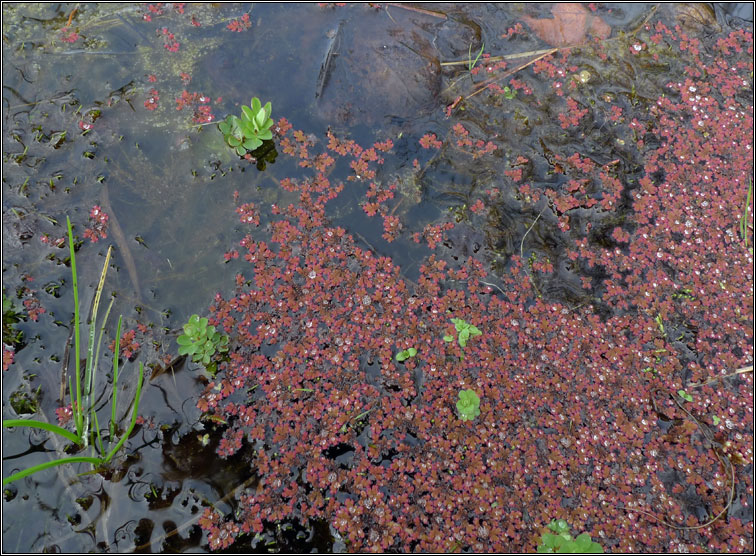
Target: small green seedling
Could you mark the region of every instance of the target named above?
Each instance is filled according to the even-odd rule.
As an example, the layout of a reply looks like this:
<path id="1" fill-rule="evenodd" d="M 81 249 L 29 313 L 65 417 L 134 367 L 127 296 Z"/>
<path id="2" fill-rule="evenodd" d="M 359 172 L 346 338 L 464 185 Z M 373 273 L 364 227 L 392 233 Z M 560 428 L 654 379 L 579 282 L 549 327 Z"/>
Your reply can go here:
<path id="1" fill-rule="evenodd" d="M 717 426 L 720 424 L 721 420 L 717 415 L 713 415 L 712 417 L 712 421 L 715 426 Z"/>
<path id="2" fill-rule="evenodd" d="M 460 419 L 463 421 L 471 421 L 480 415 L 480 399 L 474 390 L 470 389 L 460 391 L 458 394 L 459 399 L 456 404 Z"/>
<path id="3" fill-rule="evenodd" d="M 554 533 L 543 533 L 541 536 L 541 543 L 537 548 L 537 553 L 603 553 L 603 548 L 597 543 L 592 541 L 590 537 L 587 533 L 583 533 L 573 539 L 569 532 L 569 526 L 566 521 L 561 520 L 553 520 L 547 527 Z"/>
<path id="4" fill-rule="evenodd" d="M 228 351 L 228 336 L 222 336 L 211 324 L 209 327 L 207 318 L 201 318 L 194 313 L 183 327 L 185 333 L 178 337 L 177 341 L 179 345 L 178 355 L 191 355 L 194 362 L 201 362 L 206 366 L 210 365 L 211 359 L 217 352 L 224 352 Z"/>
<path id="5" fill-rule="evenodd" d="M 462 319 L 456 318 L 452 318 L 451 321 L 455 326 L 458 336 L 458 340 L 459 344 L 462 348 L 466 347 L 469 337 L 482 335 L 482 332 L 476 327 L 467 323 Z M 453 336 L 445 335 L 443 339 L 447 342 L 453 341 Z"/>
<path id="6" fill-rule="evenodd" d="M 417 349 L 413 348 L 409 348 L 401 351 L 396 355 L 396 361 L 402 362 L 406 360 L 411 357 L 417 356 Z"/>
<path id="7" fill-rule="evenodd" d="M 252 151 L 260 147 L 264 140 L 272 139 L 272 133 L 271 128 L 274 123 L 270 117 L 272 109 L 271 102 L 267 102 L 263 107 L 258 97 L 253 97 L 250 106 L 243 105 L 241 118 L 231 115 L 217 125 L 223 134 L 226 143 L 235 150 L 239 156 L 244 156 L 248 151 Z"/>
<path id="8" fill-rule="evenodd" d="M 516 89 L 512 89 L 508 86 L 504 86 L 502 90 L 503 90 L 503 95 L 506 99 L 511 100 L 515 98 L 517 93 Z"/>
<path id="9" fill-rule="evenodd" d="M 471 53 L 472 43 L 470 43 L 468 51 L 468 68 L 470 72 L 476 65 L 482 54 L 484 50 L 484 44 L 482 44 L 481 48 L 474 60 L 472 58 Z"/>
<path id="10" fill-rule="evenodd" d="M 661 314 L 657 314 L 656 318 L 654 319 L 658 326 L 662 335 L 666 335 Z"/>
<path id="11" fill-rule="evenodd" d="M 692 402 L 693 400 L 692 396 L 690 394 L 686 393 L 686 391 L 681 389 L 677 392 L 680 397 L 685 400 L 689 402 Z"/>

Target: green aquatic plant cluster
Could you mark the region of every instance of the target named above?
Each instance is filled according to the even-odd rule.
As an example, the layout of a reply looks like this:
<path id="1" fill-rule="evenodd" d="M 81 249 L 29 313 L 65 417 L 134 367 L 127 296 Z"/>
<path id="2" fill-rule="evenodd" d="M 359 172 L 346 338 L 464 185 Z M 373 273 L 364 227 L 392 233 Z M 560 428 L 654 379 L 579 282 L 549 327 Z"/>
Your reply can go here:
<path id="1" fill-rule="evenodd" d="M 17 329 L 15 325 L 22 321 L 24 316 L 20 309 L 15 306 L 12 298 L 6 296 L 3 289 L 2 298 L 3 307 L 2 328 L 2 338 L 4 343 L 8 345 L 17 345 L 22 343 L 23 339 L 23 332 Z"/>
<path id="2" fill-rule="evenodd" d="M 253 97 L 250 106 L 243 105 L 241 118 L 231 115 L 217 125 L 223 134 L 226 143 L 235 150 L 239 156 L 243 156 L 249 151 L 253 151 L 262 145 L 263 141 L 272 139 L 272 133 L 271 128 L 274 123 L 270 117 L 272 109 L 271 102 L 267 102 L 263 107 L 258 97 Z"/>
<path id="3" fill-rule="evenodd" d="M 603 548 L 597 543 L 592 541 L 590 535 L 583 533 L 573 539 L 569 531 L 569 526 L 565 520 L 554 520 L 546 527 L 554 533 L 543 533 L 541 536 L 541 543 L 537 548 L 537 553 L 603 553 Z"/>
<path id="4" fill-rule="evenodd" d="M 513 100 L 517 95 L 517 90 L 509 87 L 510 86 L 504 86 L 502 89 L 502 96 L 508 100 Z"/>
<path id="5" fill-rule="evenodd" d="M 396 356 L 396 360 L 399 362 L 402 362 L 408 359 L 417 355 L 417 349 L 413 347 L 400 351 Z"/>
<path id="6" fill-rule="evenodd" d="M 459 391 L 458 395 L 459 399 L 456 404 L 460 419 L 463 421 L 471 421 L 480 415 L 480 399 L 475 391 L 471 389 Z"/>
<path id="7" fill-rule="evenodd" d="M 693 400 L 692 396 L 682 389 L 681 389 L 677 392 L 680 397 L 686 401 L 690 402 L 694 401 Z"/>
<path id="8" fill-rule="evenodd" d="M 204 364 L 212 374 L 215 368 L 211 363 L 212 357 L 218 352 L 224 352 L 228 351 L 228 347 L 229 337 L 218 333 L 215 327 L 209 324 L 207 318 L 201 318 L 195 313 L 183 327 L 184 333 L 177 338 L 179 346 L 178 351 L 179 355 L 191 355 L 194 362 L 200 362 Z"/>
<path id="9" fill-rule="evenodd" d="M 458 342 L 461 348 L 466 347 L 468 341 L 471 337 L 481 335 L 482 333 L 477 327 L 468 323 L 462 319 L 456 318 L 452 318 L 451 321 L 455 326 L 456 331 L 458 335 Z M 450 342 L 454 340 L 453 336 L 447 335 L 443 337 L 445 341 Z"/>
<path id="10" fill-rule="evenodd" d="M 107 310 L 96 341 L 98 311 L 111 254 L 112 246 L 108 250 L 94 298 L 89 329 L 85 369 L 83 373 L 81 367 L 81 348 L 80 327 L 81 319 L 78 296 L 78 281 L 75 258 L 73 235 L 70 221 L 67 217 L 67 225 L 71 264 L 74 300 L 74 331 L 75 363 L 74 388 L 69 377 L 69 392 L 72 399 L 71 409 L 75 432 L 45 421 L 26 419 L 16 419 L 2 420 L 3 428 L 27 427 L 45 430 L 72 442 L 80 448 L 95 447 L 100 455 L 64 457 L 42 463 L 17 472 L 3 479 L 4 485 L 48 468 L 65 464 L 81 462 L 99 466 L 108 463 L 128 439 L 136 424 L 144 373 L 143 364 L 139 365 L 139 373 L 130 424 L 115 444 L 117 429 L 116 409 L 117 405 L 117 386 L 119 374 L 118 357 L 120 346 L 122 318 L 118 321 L 113 362 L 113 382 L 111 396 L 111 417 L 108 429 L 110 446 L 106 450 L 95 409 L 96 395 L 95 387 L 99 356 L 106 322 L 113 304 L 112 298 Z"/>

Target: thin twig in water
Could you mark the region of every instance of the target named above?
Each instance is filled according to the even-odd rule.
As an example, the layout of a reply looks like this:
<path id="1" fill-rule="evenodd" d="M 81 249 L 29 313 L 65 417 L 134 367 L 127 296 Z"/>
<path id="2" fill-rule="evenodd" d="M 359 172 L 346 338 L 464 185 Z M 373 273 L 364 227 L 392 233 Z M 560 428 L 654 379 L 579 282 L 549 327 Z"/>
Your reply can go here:
<path id="1" fill-rule="evenodd" d="M 391 6 L 423 14 L 442 19 L 447 19 L 446 14 L 413 6 L 398 3 L 389 2 L 384 5 Z"/>
<path id="2" fill-rule="evenodd" d="M 468 100 L 488 88 L 491 83 L 510 76 L 529 66 L 543 58 L 559 50 L 560 49 L 555 48 L 546 51 L 541 55 L 523 64 L 505 72 L 501 75 L 494 76 L 483 82 L 481 84 L 478 89 L 471 94 L 465 97 L 464 100 Z"/>
<path id="3" fill-rule="evenodd" d="M 529 233 L 535 225 L 545 210 L 549 206 L 547 202 L 544 207 L 539 213 L 524 235 L 521 241 L 520 250 L 521 260 L 523 257 L 523 250 L 524 240 Z"/>
<path id="4" fill-rule="evenodd" d="M 78 10 L 78 4 L 71 12 L 69 16 L 65 27 L 69 27 L 71 25 L 73 18 L 74 17 Z"/>
<path id="5" fill-rule="evenodd" d="M 479 282 L 490 287 L 494 287 L 498 289 L 501 293 L 506 295 L 506 293 L 497 285 L 493 283 L 486 282 L 482 280 L 479 280 Z"/>
<path id="6" fill-rule="evenodd" d="M 722 517 L 731 507 L 735 492 L 735 470 L 733 465 L 728 456 L 722 456 L 716 445 L 711 433 L 706 426 L 702 423 L 678 402 L 676 398 L 670 394 L 669 397 L 697 426 L 705 438 L 709 441 L 710 447 L 724 468 L 729 471 L 730 485 L 730 490 L 727 503 L 723 509 L 718 514 L 702 524 L 694 526 L 680 526 L 669 522 L 664 519 L 657 516 L 650 512 L 637 508 L 630 508 L 623 506 L 614 506 L 615 508 L 624 510 L 628 512 L 636 512 L 654 519 L 658 522 L 670 528 L 677 530 L 696 530 L 708 527 Z M 652 396 L 652 402 L 656 412 L 656 403 Z M 655 392 L 661 390 L 656 388 Z"/>
<path id="7" fill-rule="evenodd" d="M 686 386 L 686 389 L 691 388 L 696 388 L 700 387 L 728 378 L 741 374 L 753 372 L 753 365 L 743 367 L 737 370 L 732 373 L 713 378 L 705 382 L 699 383 L 690 384 Z"/>
<path id="8" fill-rule="evenodd" d="M 45 55 L 60 56 L 88 55 L 97 56 L 105 56 L 128 55 L 134 55 L 136 51 L 98 51 L 83 49 L 76 49 L 57 52 L 49 52 Z"/>
<path id="9" fill-rule="evenodd" d="M 520 256 L 521 262 L 524 258 L 523 251 L 524 239 L 529 233 L 533 228 L 545 210 L 549 205 L 547 202 L 542 210 L 539 213 L 524 235 L 521 241 L 520 250 Z M 529 280 L 535 291 L 538 297 L 540 297 L 541 293 L 534 280 L 533 275 L 529 267 L 528 274 Z"/>
<path id="10" fill-rule="evenodd" d="M 512 54 L 495 56 L 490 57 L 486 59 L 486 63 L 523 58 L 533 56 L 537 56 L 551 52 L 555 49 L 551 48 L 549 49 L 545 49 Z M 468 60 L 459 60 L 457 61 L 440 62 L 440 66 L 468 65 Z"/>

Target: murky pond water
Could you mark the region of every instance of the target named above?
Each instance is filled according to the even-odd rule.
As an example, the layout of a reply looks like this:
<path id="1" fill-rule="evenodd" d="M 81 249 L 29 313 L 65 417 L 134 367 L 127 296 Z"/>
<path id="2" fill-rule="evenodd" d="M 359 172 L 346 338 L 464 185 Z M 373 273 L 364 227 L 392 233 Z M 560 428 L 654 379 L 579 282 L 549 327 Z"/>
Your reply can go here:
<path id="1" fill-rule="evenodd" d="M 73 298 L 64 219 L 69 215 L 81 240 L 94 204 L 109 215 L 108 239 L 82 242 L 77 255 L 81 308 L 89 309 L 108 245 L 116 245 L 115 261 L 104 291 L 116 295 L 108 331 L 114 334 L 113 315 L 123 315 L 126 329 L 135 329 L 140 352 L 123 366 L 120 400 L 133 399 L 138 361 L 148 368 L 137 430 L 107 472 L 83 474 L 87 467 L 63 466 L 36 474 L 4 487 L 2 548 L 7 551 L 157 551 L 208 550 L 207 538 L 196 522 L 210 504 L 226 515 L 238 510 L 234 494 L 250 478 L 245 452 L 224 460 L 216 456 L 218 424 L 202 420 L 196 404 L 209 379 L 200 365 L 176 357 L 176 337 L 192 313 L 205 314 L 216 292 L 230 293 L 246 262 L 223 258 L 247 232 L 235 213 L 234 191 L 264 207 L 295 202 L 297 196 L 278 187 L 279 180 L 309 176 L 294 157 L 273 151 L 255 164 L 233 155 L 214 125 L 201 125 L 235 113 L 254 96 L 273 102 L 273 118 L 284 117 L 307 135 L 313 149 L 327 145 L 329 131 L 368 147 L 377 141 L 394 141 L 373 181 L 379 185 L 397 185 L 390 215 L 402 222 L 402 231 L 389 243 L 380 219 L 367 217 L 360 204 L 368 188 L 342 159 L 329 171 L 331 180 L 345 181 L 349 188 L 328 206 L 328 218 L 354 236 L 361 247 L 392 258 L 409 281 L 417 280 L 429 247 L 414 240 L 434 224 L 455 224 L 436 255 L 451 264 L 472 255 L 485 263 L 493 285 L 509 271 L 513 255 L 553 265 L 557 272 L 532 281 L 537 295 L 575 307 L 594 302 L 601 312 L 601 274 L 570 263 L 562 213 L 515 188 L 498 186 L 522 170 L 534 188 L 559 190 L 569 180 L 558 154 L 571 145 L 635 187 L 642 174 L 636 145 L 605 122 L 583 125 L 579 136 L 567 135 L 557 107 L 538 100 L 552 93 L 545 84 L 530 97 L 520 91 L 511 99 L 476 94 L 482 82 L 495 61 L 475 60 L 478 51 L 509 58 L 511 68 L 528 67 L 555 44 L 552 6 L 512 4 L 323 7 L 291 4 L 4 4 L 3 11 L 3 313 L 25 315 L 2 334 L 18 334 L 12 363 L 3 374 L 3 418 L 35 418 L 55 422 L 68 365 Z M 661 67 L 625 55 L 622 68 L 607 67 L 588 49 L 571 57 L 581 82 L 565 80 L 565 88 L 584 87 L 586 104 L 621 102 L 628 108 L 656 98 L 669 77 Z M 682 25 L 705 40 L 726 28 L 748 26 L 747 7 L 665 12 L 647 4 L 602 4 L 596 13 L 603 27 L 581 14 L 579 41 L 633 33 L 652 16 Z M 323 522 L 306 529 L 286 522 L 272 525 L 247 545 L 255 551 L 342 550 Z M 3 476 L 58 456 L 62 448 L 44 432 L 3 431 Z M 631 218 L 629 192 L 616 199 L 624 208 L 609 215 L 583 208 L 571 217 L 573 231 L 594 227 L 590 241 L 612 245 L 611 231 Z M 446 141 L 437 152 L 420 145 L 427 133 Z M 597 293 L 589 297 L 580 280 L 593 280 Z M 484 215 L 471 208 L 484 199 L 492 208 Z M 614 54 L 628 45 L 619 40 L 606 46 Z M 506 30 L 530 21 L 513 39 Z"/>

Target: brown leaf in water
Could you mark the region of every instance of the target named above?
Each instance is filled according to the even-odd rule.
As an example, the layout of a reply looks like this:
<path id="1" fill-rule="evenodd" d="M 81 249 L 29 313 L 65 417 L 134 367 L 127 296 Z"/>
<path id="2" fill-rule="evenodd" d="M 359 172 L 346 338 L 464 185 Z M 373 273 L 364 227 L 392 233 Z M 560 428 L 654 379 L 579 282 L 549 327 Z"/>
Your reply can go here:
<path id="1" fill-rule="evenodd" d="M 587 33 L 602 39 L 609 37 L 612 28 L 599 17 L 591 14 L 589 10 L 579 3 L 558 3 L 551 9 L 553 18 L 536 19 L 529 16 L 522 16 L 525 23 L 534 31 L 536 35 L 550 45 L 559 47 L 580 44 L 586 41 Z"/>

